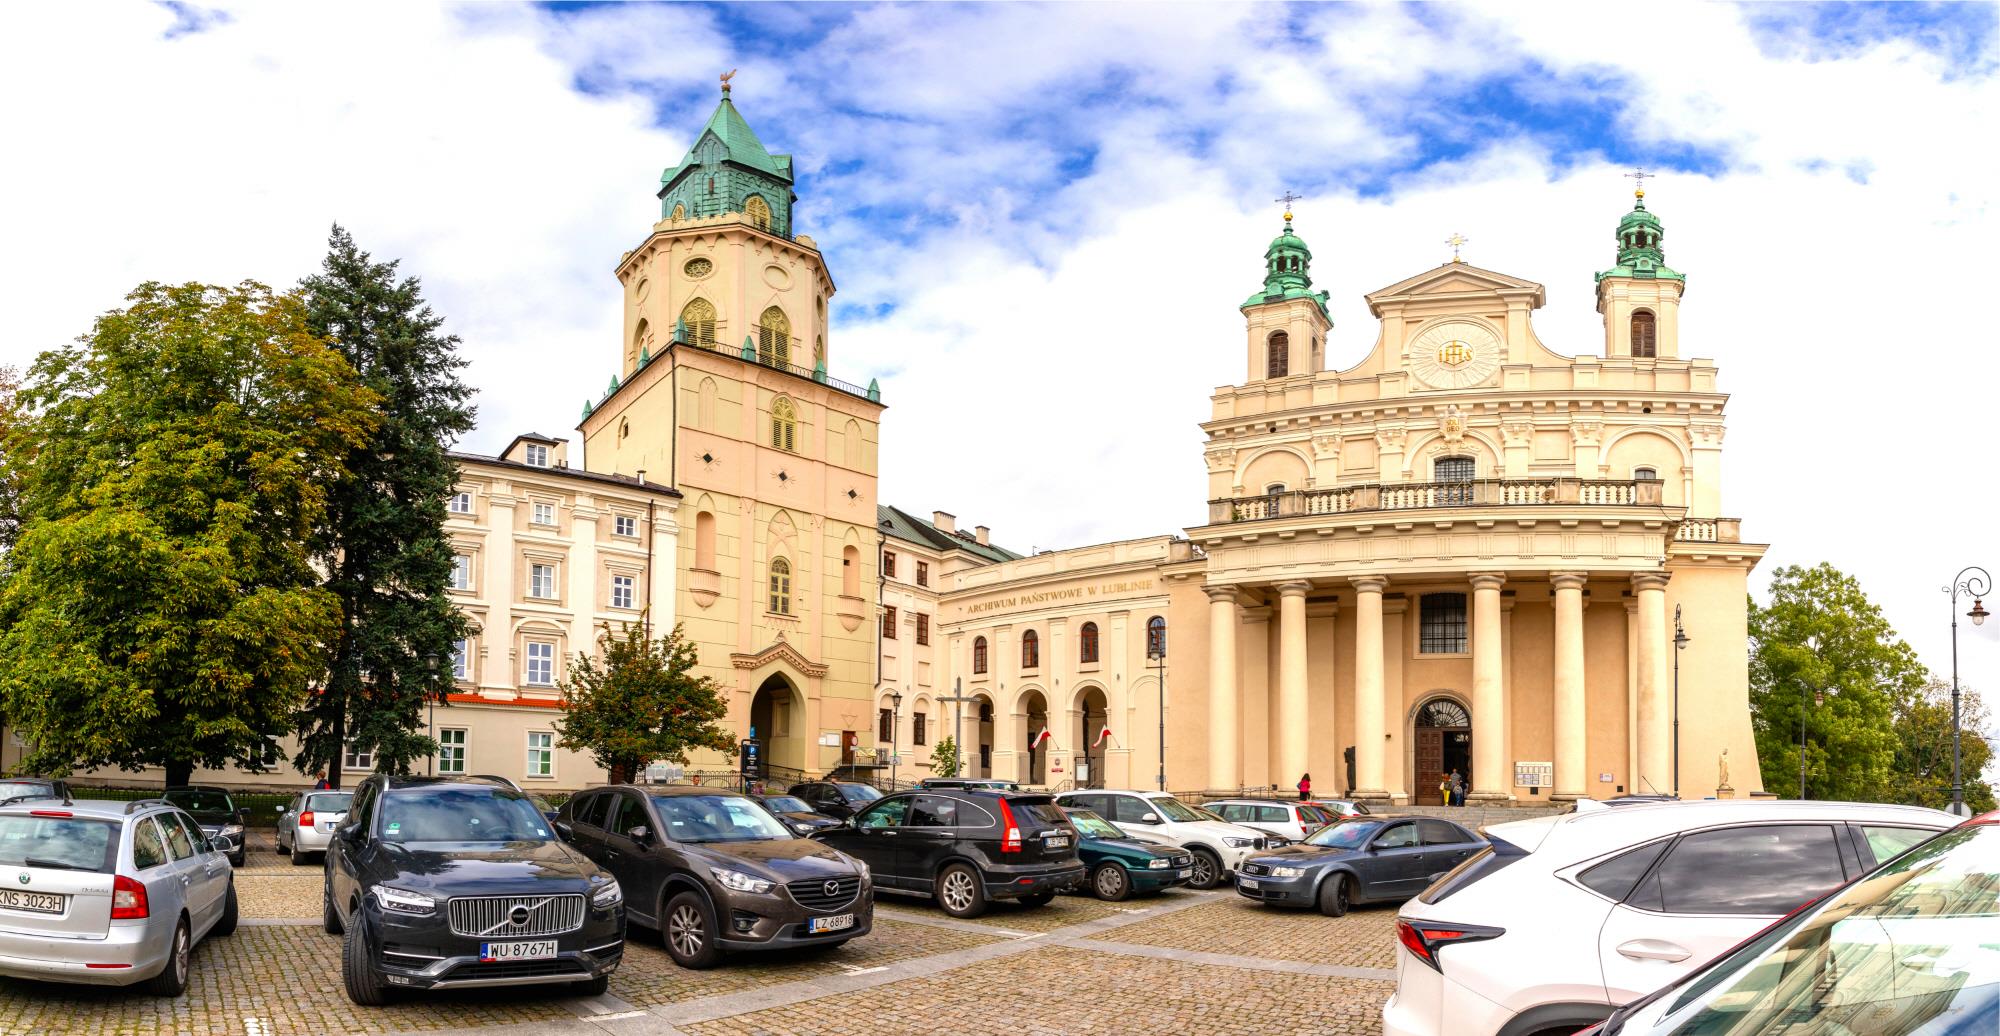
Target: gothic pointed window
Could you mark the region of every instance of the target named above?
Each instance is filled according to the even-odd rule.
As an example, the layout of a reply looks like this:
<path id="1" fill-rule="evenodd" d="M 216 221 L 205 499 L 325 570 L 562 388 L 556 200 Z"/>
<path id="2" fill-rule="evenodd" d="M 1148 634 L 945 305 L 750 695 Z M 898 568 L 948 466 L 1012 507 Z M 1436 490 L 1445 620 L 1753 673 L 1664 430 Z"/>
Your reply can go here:
<path id="1" fill-rule="evenodd" d="M 1283 331 L 1276 331 L 1271 333 L 1267 340 L 1267 376 L 1272 378 L 1283 377 L 1288 374 L 1289 356 L 1289 343 L 1288 334 Z"/>
<path id="2" fill-rule="evenodd" d="M 771 223 L 771 211 L 769 206 L 763 198 L 757 195 L 750 195 L 745 202 L 744 211 L 751 224 L 759 229 L 769 231 Z"/>
<path id="3" fill-rule="evenodd" d="M 1039 636 L 1035 630 L 1028 630 L 1023 633 L 1021 643 L 1021 668 L 1026 669 L 1037 669 L 1039 664 Z"/>
<path id="4" fill-rule="evenodd" d="M 1633 357 L 1656 357 L 1656 323 L 1654 314 L 1645 310 L 1639 310 L 1634 312 L 1631 318 L 1631 344 Z"/>
<path id="5" fill-rule="evenodd" d="M 716 314 L 714 306 L 705 299 L 695 298 L 684 307 L 680 319 L 685 326 L 690 343 L 706 348 L 714 349 L 717 343 Z"/>
<path id="6" fill-rule="evenodd" d="M 778 397 L 773 403 L 771 409 L 771 447 L 796 453 L 797 420 L 794 404 L 788 398 Z"/>
<path id="7" fill-rule="evenodd" d="M 766 365 L 783 367 L 789 364 L 790 346 L 790 329 L 789 320 L 780 308 L 773 306 L 764 311 L 759 321 L 758 334 L 758 346 L 759 362 Z"/>
<path id="8" fill-rule="evenodd" d="M 1099 659 L 1099 632 L 1096 623 L 1086 622 L 1081 627 L 1079 638 L 1079 661 L 1084 664 L 1096 663 Z"/>
<path id="9" fill-rule="evenodd" d="M 771 563 L 769 573 L 769 611 L 775 614 L 786 615 L 791 614 L 791 567 L 785 558 L 774 558 Z"/>

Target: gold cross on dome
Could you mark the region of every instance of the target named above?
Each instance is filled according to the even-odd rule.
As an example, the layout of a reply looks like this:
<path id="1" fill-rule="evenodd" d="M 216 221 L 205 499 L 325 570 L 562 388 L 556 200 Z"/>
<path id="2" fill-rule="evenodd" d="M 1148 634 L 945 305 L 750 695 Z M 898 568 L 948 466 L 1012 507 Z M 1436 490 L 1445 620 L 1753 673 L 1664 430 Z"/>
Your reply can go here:
<path id="1" fill-rule="evenodd" d="M 1640 167 L 1636 167 L 1632 172 L 1623 174 L 1624 176 L 1635 180 L 1635 196 L 1644 198 L 1644 180 L 1657 176 Z"/>
<path id="2" fill-rule="evenodd" d="M 1460 234 L 1455 232 L 1444 242 L 1453 248 L 1453 263 L 1461 263 L 1460 250 L 1464 244 L 1469 243 L 1469 239 Z"/>
<path id="3" fill-rule="evenodd" d="M 1275 200 L 1284 206 L 1284 218 L 1288 223 L 1293 219 L 1292 210 L 1293 203 L 1299 200 L 1304 200 L 1303 196 L 1296 195 L 1287 188 L 1285 195 Z"/>

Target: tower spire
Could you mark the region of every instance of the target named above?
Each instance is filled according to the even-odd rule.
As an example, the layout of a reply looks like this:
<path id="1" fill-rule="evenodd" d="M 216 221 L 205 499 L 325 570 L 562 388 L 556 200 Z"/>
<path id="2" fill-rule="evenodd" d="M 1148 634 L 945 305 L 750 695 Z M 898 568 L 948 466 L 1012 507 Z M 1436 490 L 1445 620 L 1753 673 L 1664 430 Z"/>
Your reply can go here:
<path id="1" fill-rule="evenodd" d="M 1636 167 L 1632 172 L 1622 175 L 1635 181 L 1633 207 L 1620 221 L 1615 232 L 1617 244 L 1616 263 L 1612 269 L 1596 274 L 1600 282 L 1609 277 L 1684 280 L 1684 276 L 1666 265 L 1664 259 L 1664 228 L 1659 218 L 1646 208 L 1644 182 L 1656 175 Z"/>

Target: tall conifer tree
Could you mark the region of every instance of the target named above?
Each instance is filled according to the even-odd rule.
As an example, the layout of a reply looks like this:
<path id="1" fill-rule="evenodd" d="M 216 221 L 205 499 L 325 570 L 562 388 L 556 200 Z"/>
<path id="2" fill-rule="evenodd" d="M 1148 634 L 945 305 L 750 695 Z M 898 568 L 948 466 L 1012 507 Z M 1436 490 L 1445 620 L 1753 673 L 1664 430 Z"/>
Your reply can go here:
<path id="1" fill-rule="evenodd" d="M 457 467 L 447 450 L 475 422 L 470 389 L 459 378 L 458 338 L 442 331 L 443 320 L 428 307 L 416 277 L 398 277 L 396 261 L 374 262 L 338 224 L 332 231 L 322 273 L 303 280 L 309 326 L 352 364 L 363 383 L 382 397 L 380 423 L 372 438 L 347 458 L 347 476 L 329 489 L 326 527 L 316 550 L 327 576 L 326 587 L 342 602 L 342 625 L 323 687 L 298 716 L 301 747 L 295 762 L 304 773 L 324 772 L 339 787 L 345 745 L 372 752 L 377 771 L 406 772 L 436 748 L 423 726 L 423 706 L 442 699 L 453 684 L 452 642 L 467 635 L 469 624 L 446 594 L 453 556 L 445 529 L 447 496 L 456 485 Z"/>

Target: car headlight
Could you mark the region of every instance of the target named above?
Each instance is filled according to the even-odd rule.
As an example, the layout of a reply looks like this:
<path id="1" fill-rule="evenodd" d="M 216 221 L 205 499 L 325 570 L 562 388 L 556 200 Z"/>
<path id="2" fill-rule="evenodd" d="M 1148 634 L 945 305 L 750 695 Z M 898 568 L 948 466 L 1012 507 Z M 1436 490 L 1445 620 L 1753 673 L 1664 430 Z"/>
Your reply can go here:
<path id="1" fill-rule="evenodd" d="M 860 876 L 865 882 L 871 878 L 871 871 L 869 866 L 866 862 L 856 858 L 850 858 Z"/>
<path id="2" fill-rule="evenodd" d="M 1148 862 L 1148 869 L 1165 869 L 1171 866 L 1171 862 L 1170 858 L 1162 857 L 1155 857 Z"/>
<path id="3" fill-rule="evenodd" d="M 724 887 L 734 891 L 754 893 L 766 893 L 773 887 L 774 883 L 737 871 L 711 866 L 711 873 Z"/>
<path id="4" fill-rule="evenodd" d="M 1231 848 L 1248 848 L 1253 847 L 1257 839 L 1250 837 L 1241 837 L 1227 836 L 1223 838 L 1224 844 Z"/>
<path id="5" fill-rule="evenodd" d="M 618 882 L 614 879 L 608 879 L 606 883 L 595 890 L 591 896 L 591 902 L 593 906 L 603 908 L 614 906 L 622 902 L 622 890 Z"/>
<path id="6" fill-rule="evenodd" d="M 1271 866 L 1268 873 L 1274 877 L 1302 877 L 1305 873 L 1304 868 L 1292 866 Z"/>
<path id="7" fill-rule="evenodd" d="M 373 890 L 378 902 L 383 909 L 390 912 L 417 915 L 431 914 L 434 910 L 436 902 L 432 897 L 411 891 L 388 886 L 377 885 Z"/>
<path id="8" fill-rule="evenodd" d="M 244 829 L 242 825 L 238 824 L 230 824 L 223 826 L 220 830 L 220 835 L 226 838 L 240 837 L 243 833 Z"/>

